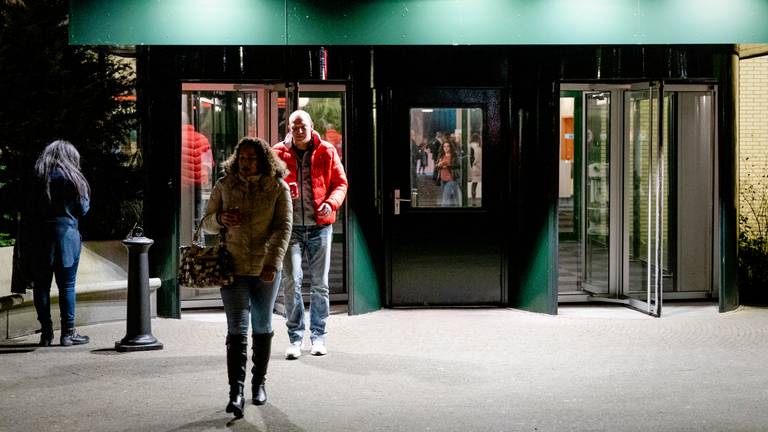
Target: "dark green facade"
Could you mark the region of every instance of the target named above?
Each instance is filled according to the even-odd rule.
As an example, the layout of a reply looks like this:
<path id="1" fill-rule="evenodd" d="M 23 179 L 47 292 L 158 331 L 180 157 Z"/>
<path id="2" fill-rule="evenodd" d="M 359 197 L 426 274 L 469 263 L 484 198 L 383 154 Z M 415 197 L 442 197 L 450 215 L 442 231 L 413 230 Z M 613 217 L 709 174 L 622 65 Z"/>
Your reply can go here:
<path id="1" fill-rule="evenodd" d="M 649 81 L 667 84 L 702 84 L 717 87 L 716 195 L 718 259 L 716 263 L 721 311 L 730 310 L 739 304 L 736 276 L 737 195 L 737 93 L 738 59 L 733 44 L 768 42 L 768 3 L 761 0 L 738 0 L 727 2 L 625 0 L 598 3 L 587 0 L 543 2 L 482 0 L 315 2 L 300 0 L 140 1 L 136 2 L 72 0 L 69 28 L 71 44 L 136 45 L 138 57 L 138 106 L 141 119 L 140 142 L 144 150 L 148 186 L 144 217 L 147 234 L 157 240 L 151 255 L 152 272 L 164 280 L 157 303 L 162 316 L 180 316 L 180 301 L 174 273 L 177 266 L 180 172 L 178 100 L 182 83 L 289 84 L 343 84 L 346 88 L 346 164 L 350 181 L 345 234 L 345 278 L 351 314 L 397 305 L 392 273 L 414 274 L 428 286 L 439 273 L 449 285 L 453 274 L 498 291 L 494 301 L 477 302 L 556 314 L 558 298 L 558 112 L 561 85 L 572 83 L 604 85 Z M 393 210 L 393 194 L 399 183 L 397 144 L 409 140 L 403 109 L 429 102 L 483 107 L 494 115 L 484 120 L 490 143 L 488 173 L 493 175 L 491 192 L 479 211 L 446 213 L 445 221 L 428 228 L 440 231 L 467 223 L 481 226 L 477 235 L 443 249 L 423 249 L 427 255 L 446 254 L 458 265 L 428 264 L 399 259 L 395 233 L 419 233 L 403 229 Z M 320 48 L 328 49 L 327 76 L 319 74 Z M 429 288 L 439 301 L 423 305 L 441 305 L 439 288 Z M 409 223 L 424 223 L 418 216 Z"/>
<path id="2" fill-rule="evenodd" d="M 548 313 L 557 311 L 557 114 L 561 82 L 611 83 L 644 80 L 658 80 L 671 83 L 705 83 L 718 85 L 719 124 L 718 163 L 721 248 L 721 310 L 729 310 L 739 304 L 735 279 L 736 247 L 736 176 L 734 80 L 734 47 L 730 45 L 660 46 L 436 46 L 328 47 L 328 77 L 324 82 L 317 74 L 317 46 L 271 47 L 242 47 L 230 46 L 151 46 L 139 48 L 139 107 L 142 121 L 141 138 L 150 187 L 145 208 L 146 233 L 157 240 L 151 257 L 152 271 L 164 280 L 158 299 L 161 315 L 178 316 L 180 312 L 175 277 L 178 242 L 176 230 L 179 172 L 179 140 L 178 97 L 183 82 L 267 83 L 271 82 L 338 83 L 347 85 L 348 146 L 346 163 L 351 187 L 348 195 L 347 282 L 352 313 L 360 313 L 391 305 L 391 241 L 389 233 L 397 223 L 389 208 L 388 157 L 392 143 L 408 139 L 398 135 L 391 94 L 436 91 L 443 89 L 491 89 L 499 96 L 498 140 L 505 144 L 498 154 L 498 195 L 489 198 L 488 208 L 505 208 L 493 225 L 484 227 L 478 235 L 500 240 L 498 275 L 503 292 L 497 305 Z M 437 273 L 450 269 L 430 268 Z"/>

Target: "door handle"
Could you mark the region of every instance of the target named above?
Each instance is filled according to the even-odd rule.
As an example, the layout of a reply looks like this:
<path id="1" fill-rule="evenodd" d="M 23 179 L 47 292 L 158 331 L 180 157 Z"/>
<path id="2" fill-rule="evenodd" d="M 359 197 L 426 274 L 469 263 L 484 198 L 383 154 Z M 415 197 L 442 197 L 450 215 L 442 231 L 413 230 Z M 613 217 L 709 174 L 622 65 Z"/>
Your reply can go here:
<path id="1" fill-rule="evenodd" d="M 411 199 L 401 199 L 400 196 L 400 189 L 395 189 L 394 192 L 394 214 L 399 216 L 400 212 L 400 203 L 403 202 L 411 202 Z"/>

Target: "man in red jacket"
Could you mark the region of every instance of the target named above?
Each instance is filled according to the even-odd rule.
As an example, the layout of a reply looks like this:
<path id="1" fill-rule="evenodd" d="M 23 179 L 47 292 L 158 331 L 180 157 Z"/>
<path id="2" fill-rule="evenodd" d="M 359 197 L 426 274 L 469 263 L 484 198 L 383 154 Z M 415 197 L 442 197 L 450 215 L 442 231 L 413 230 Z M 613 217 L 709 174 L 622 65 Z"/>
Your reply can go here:
<path id="1" fill-rule="evenodd" d="M 306 251 L 310 283 L 310 334 L 312 355 L 325 355 L 327 351 L 325 343 L 326 323 L 330 308 L 328 275 L 330 266 L 332 235 L 332 225 L 336 219 L 336 213 L 344 201 L 348 187 L 346 175 L 335 147 L 330 143 L 321 139 L 318 133 L 314 131 L 310 114 L 299 109 L 289 116 L 290 131 L 283 142 L 277 144 L 272 148 L 287 165 L 289 173 L 285 180 L 290 186 L 293 205 L 293 224 L 289 247 L 284 259 L 282 285 L 290 344 L 285 353 L 287 360 L 300 357 L 305 327 L 304 320 L 304 307 L 301 294 L 302 274 L 302 258 Z"/>

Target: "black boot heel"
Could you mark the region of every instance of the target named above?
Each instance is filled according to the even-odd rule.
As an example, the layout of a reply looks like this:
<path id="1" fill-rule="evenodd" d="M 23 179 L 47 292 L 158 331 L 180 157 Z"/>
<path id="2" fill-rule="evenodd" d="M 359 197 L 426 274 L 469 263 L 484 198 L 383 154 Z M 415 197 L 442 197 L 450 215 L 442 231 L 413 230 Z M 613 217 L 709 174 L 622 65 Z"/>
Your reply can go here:
<path id="1" fill-rule="evenodd" d="M 43 322 L 41 325 L 42 326 L 40 331 L 41 337 L 38 345 L 41 347 L 48 347 L 52 344 L 54 336 L 53 331 L 52 324 Z"/>
<path id="2" fill-rule="evenodd" d="M 47 334 L 46 332 L 42 332 L 39 344 L 40 347 L 50 347 L 53 341 L 53 333 Z"/>
<path id="3" fill-rule="evenodd" d="M 235 418 L 243 418 L 244 406 L 245 403 L 242 386 L 237 394 L 230 394 L 230 399 L 225 411 L 228 413 L 233 413 Z"/>

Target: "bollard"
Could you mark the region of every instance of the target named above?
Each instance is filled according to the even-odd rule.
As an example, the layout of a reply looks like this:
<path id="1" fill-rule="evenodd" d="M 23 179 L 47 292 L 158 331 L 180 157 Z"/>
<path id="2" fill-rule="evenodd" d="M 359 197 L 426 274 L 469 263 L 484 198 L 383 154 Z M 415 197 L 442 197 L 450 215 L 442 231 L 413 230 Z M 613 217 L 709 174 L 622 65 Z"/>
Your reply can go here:
<path id="1" fill-rule="evenodd" d="M 120 341 L 115 343 L 115 349 L 119 352 L 154 350 L 162 349 L 163 345 L 151 333 L 148 257 L 148 250 L 154 241 L 143 236 L 143 231 L 140 227 L 136 227 L 128 238 L 121 242 L 127 247 L 129 256 L 127 298 L 127 311 L 126 336 Z"/>

